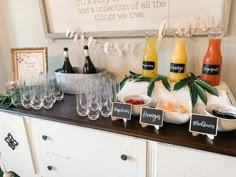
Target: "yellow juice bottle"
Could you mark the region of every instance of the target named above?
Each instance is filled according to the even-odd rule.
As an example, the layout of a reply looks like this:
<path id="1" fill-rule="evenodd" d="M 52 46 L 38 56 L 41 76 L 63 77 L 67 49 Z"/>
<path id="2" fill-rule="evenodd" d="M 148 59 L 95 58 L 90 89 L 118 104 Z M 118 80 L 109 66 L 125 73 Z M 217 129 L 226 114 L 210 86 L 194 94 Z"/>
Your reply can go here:
<path id="1" fill-rule="evenodd" d="M 146 48 L 144 54 L 142 69 L 142 76 L 145 77 L 152 78 L 156 77 L 156 76 L 158 72 L 158 56 L 156 48 L 156 38 L 154 34 L 147 33 L 146 40 Z"/>
<path id="2" fill-rule="evenodd" d="M 170 58 L 170 65 L 168 79 L 173 82 L 178 82 L 182 79 L 186 77 L 187 67 L 187 55 L 185 47 L 185 40 L 183 37 L 179 37 L 177 36 L 175 43 L 175 47 L 173 52 Z"/>

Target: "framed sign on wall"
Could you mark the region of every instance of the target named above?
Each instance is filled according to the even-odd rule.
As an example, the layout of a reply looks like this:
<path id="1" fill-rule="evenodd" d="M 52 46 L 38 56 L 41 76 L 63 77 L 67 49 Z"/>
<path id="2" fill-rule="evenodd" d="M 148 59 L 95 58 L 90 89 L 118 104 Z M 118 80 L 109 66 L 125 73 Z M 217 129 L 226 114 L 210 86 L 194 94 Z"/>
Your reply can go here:
<path id="1" fill-rule="evenodd" d="M 85 36 L 102 37 L 114 37 L 137 36 L 144 36 L 144 31 L 155 31 L 159 29 L 162 22 L 166 20 L 167 35 L 172 33 L 181 26 L 187 26 L 190 28 L 196 28 L 194 35 L 199 35 L 208 34 L 203 30 L 199 30 L 204 22 L 208 28 L 219 26 L 223 27 L 225 31 L 227 31 L 229 19 L 231 0 L 181 0 L 112 0 L 39 0 L 40 7 L 46 36 L 52 38 L 65 38 L 65 33 L 69 26 L 76 26 L 77 29 L 85 34 Z"/>
<path id="2" fill-rule="evenodd" d="M 45 47 L 37 47 L 35 48 L 12 48 L 11 51 L 12 61 L 13 79 L 15 80 L 19 80 L 23 79 L 24 80 L 37 78 L 40 74 L 46 74 L 47 72 L 47 48 Z"/>

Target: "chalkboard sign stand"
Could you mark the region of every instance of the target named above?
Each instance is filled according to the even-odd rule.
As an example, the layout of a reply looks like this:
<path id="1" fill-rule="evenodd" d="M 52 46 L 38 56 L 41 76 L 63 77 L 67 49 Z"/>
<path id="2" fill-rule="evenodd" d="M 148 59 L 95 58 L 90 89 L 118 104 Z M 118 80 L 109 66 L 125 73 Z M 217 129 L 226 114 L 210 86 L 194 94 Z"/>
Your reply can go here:
<path id="1" fill-rule="evenodd" d="M 159 130 L 160 126 L 158 125 L 153 125 L 142 123 L 140 123 L 143 128 L 148 127 L 146 126 L 151 126 L 155 127 L 156 130 Z"/>
<path id="2" fill-rule="evenodd" d="M 126 122 L 127 124 L 127 119 L 124 118 L 112 117 L 111 118 L 112 121 L 123 120 L 125 124 Z"/>
<path id="3" fill-rule="evenodd" d="M 112 106 L 112 111 L 111 120 L 114 121 L 119 120 L 123 120 L 125 124 L 128 121 L 126 120 L 131 120 L 132 106 L 132 104 L 122 103 L 118 102 L 114 102 Z"/>
<path id="4" fill-rule="evenodd" d="M 210 140 L 214 140 L 214 138 L 215 136 L 210 134 L 206 134 L 194 132 L 192 132 L 193 137 L 194 136 L 198 136 L 199 134 L 204 135 L 206 135 Z"/>
<path id="5" fill-rule="evenodd" d="M 206 135 L 210 140 L 214 140 L 215 136 L 217 136 L 218 124 L 218 118 L 213 116 L 209 116 L 198 114 L 192 114 L 192 116 L 190 120 L 189 131 L 193 133 L 191 134 L 194 136 L 200 135 L 198 134 Z"/>
<path id="6" fill-rule="evenodd" d="M 163 116 L 164 111 L 160 109 L 152 108 L 148 108 L 142 107 L 140 117 L 140 123 L 143 128 L 149 126 L 154 126 L 156 130 L 159 130 L 161 126 L 162 128 L 163 122 Z"/>

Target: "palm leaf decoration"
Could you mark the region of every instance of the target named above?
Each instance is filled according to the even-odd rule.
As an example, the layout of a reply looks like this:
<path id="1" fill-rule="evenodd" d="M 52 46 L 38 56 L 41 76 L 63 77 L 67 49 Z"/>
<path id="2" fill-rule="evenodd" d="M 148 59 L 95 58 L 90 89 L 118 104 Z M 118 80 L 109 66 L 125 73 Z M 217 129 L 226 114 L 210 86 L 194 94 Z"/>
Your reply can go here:
<path id="1" fill-rule="evenodd" d="M 170 85 L 168 79 L 164 76 L 160 75 L 156 75 L 156 77 L 154 78 L 143 77 L 141 74 L 134 73 L 136 72 L 129 71 L 130 75 L 126 75 L 122 81 L 120 83 L 120 88 L 122 88 L 127 82 L 133 80 L 131 81 L 138 82 L 148 82 L 149 84 L 148 83 L 147 94 L 149 96 L 151 96 L 155 85 L 156 80 L 157 81 L 162 81 L 163 84 L 166 89 L 170 91 Z"/>
<path id="2" fill-rule="evenodd" d="M 193 74 L 191 72 L 187 74 L 187 77 L 181 80 L 177 83 L 174 86 L 174 90 L 178 90 L 186 86 L 190 87 L 189 88 L 191 100 L 193 106 L 197 103 L 197 99 L 199 98 L 204 102 L 202 103 L 207 104 L 207 96 L 206 92 L 207 92 L 213 95 L 218 96 L 218 92 L 216 88 L 207 82 L 202 80 L 198 77 Z"/>

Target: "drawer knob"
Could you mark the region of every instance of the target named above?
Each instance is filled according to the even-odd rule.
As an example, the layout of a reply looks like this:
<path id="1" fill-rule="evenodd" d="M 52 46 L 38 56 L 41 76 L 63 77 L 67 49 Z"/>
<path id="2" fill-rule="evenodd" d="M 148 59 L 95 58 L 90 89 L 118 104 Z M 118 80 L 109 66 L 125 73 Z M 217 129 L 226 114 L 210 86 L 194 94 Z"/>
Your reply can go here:
<path id="1" fill-rule="evenodd" d="M 121 158 L 124 162 L 125 161 L 128 159 L 128 156 L 123 154 L 122 153 Z"/>
<path id="2" fill-rule="evenodd" d="M 43 140 L 47 140 L 49 138 L 45 135 L 43 135 L 42 138 Z"/>
<path id="3" fill-rule="evenodd" d="M 47 168 L 50 172 L 52 170 L 52 166 L 47 166 Z"/>

